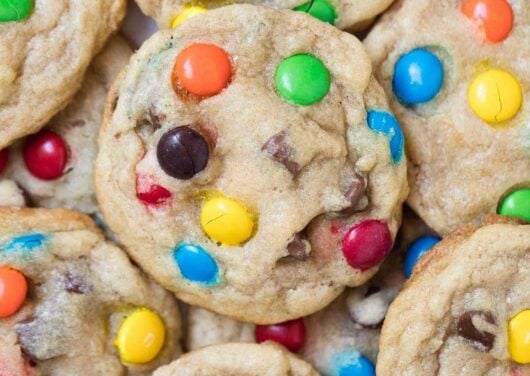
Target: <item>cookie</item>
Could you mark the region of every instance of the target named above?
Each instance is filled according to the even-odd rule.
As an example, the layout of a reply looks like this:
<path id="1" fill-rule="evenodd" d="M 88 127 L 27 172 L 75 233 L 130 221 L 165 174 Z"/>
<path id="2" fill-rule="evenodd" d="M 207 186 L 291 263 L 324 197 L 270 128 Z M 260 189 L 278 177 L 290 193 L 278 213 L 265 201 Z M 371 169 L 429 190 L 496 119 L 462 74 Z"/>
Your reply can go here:
<path id="1" fill-rule="evenodd" d="M 122 250 L 107 242 L 91 220 L 82 214 L 61 209 L 18 209 L 0 208 L 0 375 L 6 375 L 147 375 L 162 364 L 166 364 L 180 354 L 180 322 L 178 308 L 173 296 L 150 280 L 132 264 Z"/>
<path id="2" fill-rule="evenodd" d="M 260 376 L 264 375 L 285 376 L 318 376 L 317 372 L 308 364 L 277 345 L 270 343 L 260 345 L 243 343 L 233 343 L 209 347 L 186 354 L 174 362 L 155 371 L 153 376 L 196 376 L 219 375 L 237 375 Z"/>
<path id="3" fill-rule="evenodd" d="M 369 1 L 359 0 L 268 0 L 237 0 L 233 1 L 227 0 L 202 0 L 189 2 L 181 0 L 136 0 L 143 12 L 156 20 L 160 28 L 164 29 L 177 26 L 188 19 L 204 12 L 209 9 L 236 3 L 245 3 L 264 6 L 279 9 L 290 9 L 307 13 L 314 17 L 344 30 L 355 31 L 361 30 L 370 25 L 375 17 L 386 10 L 394 0 L 373 0 Z"/>
<path id="4" fill-rule="evenodd" d="M 373 374 L 379 347 L 379 338 L 381 326 L 389 304 L 395 297 L 405 281 L 405 273 L 420 257 L 418 248 L 424 253 L 430 249 L 425 246 L 426 239 L 434 236 L 421 220 L 410 211 L 406 210 L 393 254 L 384 264 L 376 276 L 362 286 L 347 290 L 328 307 L 312 315 L 297 320 L 266 326 L 258 326 L 236 321 L 198 307 L 189 307 L 186 315 L 187 327 L 184 347 L 192 351 L 206 346 L 231 342 L 259 342 L 267 340 L 274 341 L 297 353 L 324 375 L 342 375 L 355 370 L 365 375 Z M 401 261 L 405 255 L 405 262 Z"/>
<path id="5" fill-rule="evenodd" d="M 81 86 L 84 74 L 92 59 L 104 45 L 111 33 L 117 29 L 125 13 L 125 0 L 98 0 L 86 2 L 67 0 L 20 0 L 18 1 L 3 1 L 0 7 L 0 107 L 0 148 L 7 146 L 16 139 L 39 130 L 58 112 L 65 106 Z"/>
<path id="6" fill-rule="evenodd" d="M 530 266 L 530 225 L 515 224 L 503 218 L 492 219 L 481 228 L 466 227 L 447 237 L 424 256 L 416 266 L 412 277 L 391 305 L 383 326 L 380 352 L 377 365 L 377 374 L 382 376 L 389 375 L 527 375 L 530 371 L 530 347 L 527 339 L 530 335 L 530 312 L 528 308 L 530 297 L 527 286 L 530 282 L 528 270 Z"/>
<path id="7" fill-rule="evenodd" d="M 97 212 L 97 206 L 93 184 L 93 164 L 97 151 L 97 137 L 107 93 L 113 80 L 127 63 L 132 52 L 126 42 L 121 37 L 117 36 L 111 39 L 101 54 L 96 57 L 87 72 L 81 89 L 67 107 L 49 121 L 45 129 L 18 142 L 1 152 L 8 154 L 8 162 L 4 164 L 2 178 L 9 179 L 17 183 L 22 190 L 26 192 L 31 203 L 40 207 L 62 207 L 81 211 L 92 214 Z"/>
<path id="8" fill-rule="evenodd" d="M 403 128 L 407 142 L 411 191 L 407 202 L 437 233 L 446 234 L 466 223 L 478 224 L 488 214 L 497 212 L 530 220 L 530 156 L 529 152 L 530 134 L 528 107 L 530 103 L 530 66 L 524 62 L 530 61 L 530 8 L 525 0 L 453 0 L 447 1 L 425 0 L 405 0 L 397 3 L 374 27 L 365 42 L 375 66 L 376 76 L 389 96 L 391 105 Z"/>
<path id="9" fill-rule="evenodd" d="M 99 140 L 100 149 L 96 163 L 96 190 L 105 220 L 128 248 L 131 255 L 150 275 L 187 302 L 240 320 L 264 324 L 279 322 L 307 315 L 325 307 L 348 286 L 360 285 L 376 273 L 377 267 L 390 250 L 400 221 L 401 205 L 407 192 L 402 138 L 398 123 L 386 107 L 386 99 L 371 74 L 371 65 L 361 43 L 354 37 L 299 12 L 279 11 L 247 5 L 237 5 L 214 10 L 194 18 L 176 30 L 160 32 L 143 45 L 111 93 Z"/>

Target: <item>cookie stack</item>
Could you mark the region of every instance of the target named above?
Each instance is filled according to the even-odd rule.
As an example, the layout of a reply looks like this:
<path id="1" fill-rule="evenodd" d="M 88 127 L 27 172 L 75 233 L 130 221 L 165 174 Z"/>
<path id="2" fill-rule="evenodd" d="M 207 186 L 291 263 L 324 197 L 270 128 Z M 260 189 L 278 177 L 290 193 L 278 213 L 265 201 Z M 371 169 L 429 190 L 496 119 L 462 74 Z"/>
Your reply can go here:
<path id="1" fill-rule="evenodd" d="M 0 2 L 0 130 L 0 302 L 0 376 L 37 375 L 310 375 L 355 376 L 385 375 L 530 375 L 530 128 L 527 111 L 530 100 L 530 7 L 525 0 L 401 0 L 219 1 L 137 0 L 140 10 L 154 18 L 160 30 L 133 51 L 117 31 L 126 13 L 124 0 L 77 1 L 15 0 Z"/>

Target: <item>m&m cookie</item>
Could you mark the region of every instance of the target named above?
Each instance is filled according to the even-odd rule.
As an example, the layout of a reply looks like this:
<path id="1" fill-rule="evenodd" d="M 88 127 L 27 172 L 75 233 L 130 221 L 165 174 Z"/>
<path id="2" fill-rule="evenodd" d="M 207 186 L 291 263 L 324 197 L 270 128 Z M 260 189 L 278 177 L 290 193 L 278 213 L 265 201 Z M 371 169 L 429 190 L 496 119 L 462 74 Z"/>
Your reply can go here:
<path id="1" fill-rule="evenodd" d="M 81 2 L 72 0 L 7 0 L 0 3 L 0 148 L 4 148 L 15 140 L 24 136 L 38 131 L 73 98 L 83 82 L 83 77 L 92 59 L 102 48 L 109 37 L 118 27 L 125 13 L 125 0 L 94 0 Z"/>
<path id="2" fill-rule="evenodd" d="M 388 108 L 382 91 L 371 75 L 370 62 L 361 43 L 351 35 L 299 13 L 279 11 L 247 5 L 233 5 L 201 14 L 171 32 L 160 32 L 143 45 L 112 93 L 100 137 L 100 148 L 96 165 L 96 187 L 104 218 L 128 248 L 136 261 L 153 277 L 185 301 L 241 320 L 264 324 L 280 322 L 313 313 L 327 305 L 347 287 L 360 285 L 373 275 L 391 249 L 400 219 L 400 206 L 406 194 L 404 142 L 400 126 Z"/>
<path id="3" fill-rule="evenodd" d="M 407 284 L 390 306 L 382 331 L 377 369 L 377 375 L 436 374 L 453 375 L 527 375 L 530 371 L 530 312 L 529 308 L 530 260 L 530 225 L 498 216 L 489 219 L 482 227 L 465 226 L 441 241 L 420 260 Z"/>
<path id="4" fill-rule="evenodd" d="M 54 374 L 77 375 L 91 374 L 120 375 L 145 375 L 180 355 L 180 320 L 178 308 L 173 296 L 153 282 L 134 266 L 121 249 L 105 241 L 94 223 L 85 215 L 62 209 L 16 209 L 0 208 L 0 334 L 0 375 L 50 375 Z"/>
<path id="5" fill-rule="evenodd" d="M 160 368 L 154 372 L 152 376 L 184 376 L 207 375 L 264 375 L 287 376 L 293 375 L 300 376 L 318 376 L 319 374 L 307 363 L 283 348 L 272 343 L 261 344 L 263 345 L 244 343 L 231 343 L 204 348 L 188 353 L 172 363 Z"/>
<path id="6" fill-rule="evenodd" d="M 94 59 L 87 72 L 81 89 L 67 107 L 52 118 L 44 129 L 17 142 L 0 152 L 5 156 L 5 163 L 0 163 L 0 206 L 23 206 L 27 205 L 70 208 L 92 214 L 97 212 L 92 170 L 97 151 L 97 136 L 103 113 L 107 93 L 113 80 L 128 61 L 132 51 L 121 37 L 116 36 L 111 39 L 101 54 Z M 16 201 L 13 197 L 13 192 L 21 192 L 24 199 Z M 17 188 L 11 187 L 16 182 Z"/>
<path id="7" fill-rule="evenodd" d="M 201 308 L 190 306 L 186 313 L 187 331 L 185 348 L 190 351 L 207 346 L 231 342 L 257 342 L 272 341 L 280 344 L 309 362 L 324 375 L 374 375 L 378 351 L 381 327 L 389 305 L 395 297 L 410 274 L 407 273 L 421 256 L 416 250 L 420 244 L 424 254 L 430 249 L 423 244 L 425 238 L 435 237 L 432 231 L 415 215 L 409 210 L 405 210 L 403 220 L 392 256 L 387 259 L 376 276 L 361 286 L 347 290 L 329 306 L 319 312 L 302 318 L 269 325 L 254 325 L 236 321 Z"/>
<path id="8" fill-rule="evenodd" d="M 136 0 L 139 6 L 145 14 L 155 19 L 161 29 L 177 27 L 189 19 L 212 9 L 238 3 L 244 3 L 258 5 L 278 9 L 288 9 L 305 13 L 322 21 L 348 31 L 357 31 L 367 28 L 372 23 L 374 18 L 386 10 L 394 0 L 266 0 L 200 0 L 196 1 L 180 0 Z"/>
<path id="9" fill-rule="evenodd" d="M 408 202 L 417 213 L 437 232 L 445 234 L 468 222 L 477 224 L 487 215 L 494 212 L 530 220 L 529 184 L 530 180 L 530 135 L 528 106 L 530 102 L 530 54 L 530 14 L 527 0 L 403 0 L 400 5 L 384 15 L 370 33 L 365 42 L 375 66 L 375 74 L 389 96 L 391 107 L 403 128 L 407 145 L 411 191 Z"/>

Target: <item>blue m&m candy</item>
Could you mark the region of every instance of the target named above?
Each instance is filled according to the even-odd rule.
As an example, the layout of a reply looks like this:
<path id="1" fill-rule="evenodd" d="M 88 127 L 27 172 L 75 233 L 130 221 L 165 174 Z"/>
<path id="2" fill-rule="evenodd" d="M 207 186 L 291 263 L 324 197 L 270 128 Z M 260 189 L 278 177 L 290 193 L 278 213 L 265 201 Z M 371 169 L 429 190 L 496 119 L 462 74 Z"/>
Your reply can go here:
<path id="1" fill-rule="evenodd" d="M 388 137 L 392 161 L 395 165 L 403 159 L 404 139 L 403 133 L 396 118 L 390 113 L 386 111 L 376 110 L 372 110 L 368 112 L 367 121 L 369 128 L 376 132 L 384 134 Z"/>
<path id="2" fill-rule="evenodd" d="M 335 360 L 335 369 L 332 376 L 376 376 L 375 368 L 372 362 L 366 357 L 355 351 L 351 351 L 339 355 Z"/>
<path id="3" fill-rule="evenodd" d="M 173 252 L 174 259 L 178 266 L 183 277 L 191 281 L 206 284 L 215 284 L 218 280 L 219 269 L 217 263 L 211 255 L 201 247 L 197 245 L 189 243 L 182 243 L 177 246 Z"/>
<path id="4" fill-rule="evenodd" d="M 427 102 L 434 98 L 439 92 L 443 84 L 444 78 L 444 73 L 443 66 L 439 58 L 435 54 L 424 48 L 417 48 L 401 56 L 394 66 L 393 86 L 393 90 L 398 99 L 403 103 L 408 105 L 419 104 Z"/>
<path id="5" fill-rule="evenodd" d="M 441 240 L 438 236 L 426 235 L 418 238 L 410 245 L 405 255 L 404 264 L 404 271 L 407 278 L 409 278 L 412 274 L 413 269 L 415 265 L 420 258 L 424 254 L 428 251 Z"/>

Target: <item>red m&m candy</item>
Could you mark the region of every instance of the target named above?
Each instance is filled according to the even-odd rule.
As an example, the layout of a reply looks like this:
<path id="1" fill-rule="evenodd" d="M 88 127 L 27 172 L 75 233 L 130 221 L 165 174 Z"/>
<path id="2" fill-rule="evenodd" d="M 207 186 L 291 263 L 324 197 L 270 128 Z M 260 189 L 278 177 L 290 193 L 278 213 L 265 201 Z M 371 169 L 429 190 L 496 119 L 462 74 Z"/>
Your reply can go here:
<path id="1" fill-rule="evenodd" d="M 23 274 L 18 271 L 6 266 L 0 266 L 0 318 L 6 318 L 16 313 L 25 301 L 27 293 L 27 283 Z"/>
<path id="2" fill-rule="evenodd" d="M 67 162 L 68 154 L 66 145 L 63 139 L 56 133 L 49 131 L 42 131 L 34 135 L 29 136 L 24 147 L 24 161 L 27 168 L 31 174 L 40 179 L 45 180 L 52 180 L 58 178 L 62 175 Z"/>
<path id="3" fill-rule="evenodd" d="M 393 239 L 387 224 L 377 220 L 367 220 L 351 228 L 344 237 L 342 243 L 342 251 L 349 265 L 357 269 L 366 270 L 380 263 L 387 255 L 390 251 L 393 245 Z"/>
<path id="4" fill-rule="evenodd" d="M 180 52 L 177 58 L 173 69 L 172 78 L 173 89 L 178 92 L 180 86 L 190 93 L 200 96 L 210 96 L 220 93 L 228 84 L 231 77 L 232 68 L 230 59 L 227 53 L 221 48 L 211 44 L 197 43 L 189 46 Z"/>
<path id="5" fill-rule="evenodd" d="M 159 205 L 167 201 L 172 195 L 170 191 L 163 187 L 157 184 L 152 183 L 150 178 L 143 176 L 138 176 L 136 182 L 136 195 L 139 200 L 146 205 Z"/>
<path id="6" fill-rule="evenodd" d="M 278 324 L 268 325 L 257 325 L 255 331 L 256 341 L 259 343 L 269 340 L 279 343 L 291 351 L 295 352 L 301 349 L 305 345 L 306 332 L 304 323 L 302 319 L 297 319 Z"/>
<path id="7" fill-rule="evenodd" d="M 476 24 L 484 33 L 487 40 L 492 43 L 497 43 L 502 41 L 508 37 L 513 27 L 513 11 L 511 6 L 507 0 L 464 0 L 461 9 L 463 14 Z"/>

